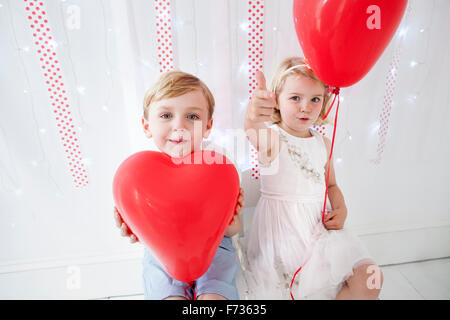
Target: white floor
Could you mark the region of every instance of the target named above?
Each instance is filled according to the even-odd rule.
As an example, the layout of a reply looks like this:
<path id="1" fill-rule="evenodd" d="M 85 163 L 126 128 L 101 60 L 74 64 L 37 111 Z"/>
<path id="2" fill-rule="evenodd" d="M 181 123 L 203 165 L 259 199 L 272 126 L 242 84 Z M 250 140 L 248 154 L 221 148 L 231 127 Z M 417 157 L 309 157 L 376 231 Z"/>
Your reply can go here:
<path id="1" fill-rule="evenodd" d="M 399 299 L 406 300 L 450 299 L 450 258 L 441 259 L 395 265 L 381 266 L 384 277 L 384 282 L 380 297 L 381 300 L 395 300 Z M 143 300 L 143 294 L 126 296 L 110 297 L 103 298 L 114 300 Z"/>

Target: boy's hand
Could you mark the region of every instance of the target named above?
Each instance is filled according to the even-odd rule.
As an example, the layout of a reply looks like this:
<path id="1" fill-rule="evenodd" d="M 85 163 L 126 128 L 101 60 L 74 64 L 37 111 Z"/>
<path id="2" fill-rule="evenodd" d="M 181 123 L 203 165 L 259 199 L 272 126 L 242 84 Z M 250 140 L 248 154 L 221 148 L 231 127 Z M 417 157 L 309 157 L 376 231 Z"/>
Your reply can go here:
<path id="1" fill-rule="evenodd" d="M 242 208 L 245 204 L 244 197 L 244 192 L 242 188 L 240 188 L 240 192 L 234 215 L 233 216 L 229 224 L 225 233 L 225 236 L 230 237 L 231 237 L 238 233 L 241 228 L 242 224 L 242 223 L 239 218 L 239 217 L 242 213 Z"/>
<path id="2" fill-rule="evenodd" d="M 239 217 L 242 213 L 242 208 L 245 204 L 244 196 L 244 192 L 242 188 L 240 188 L 240 191 L 237 205 L 236 206 L 235 212 L 231 221 L 229 225 L 232 225 L 235 221 L 235 217 L 237 216 Z"/>
<path id="3" fill-rule="evenodd" d="M 256 80 L 258 84 L 249 102 L 246 113 L 246 118 L 253 122 L 269 122 L 277 104 L 275 97 L 275 93 L 267 90 L 266 85 L 266 81 L 263 73 L 259 69 L 256 73 Z"/>
<path id="4" fill-rule="evenodd" d="M 338 230 L 343 228 L 344 227 L 344 223 L 347 215 L 347 210 L 345 209 L 334 209 L 336 210 L 329 211 L 324 220 L 324 224 L 327 230 Z"/>
<path id="5" fill-rule="evenodd" d="M 121 229 L 121 235 L 124 237 L 129 237 L 131 243 L 139 242 L 138 238 L 134 235 L 125 223 L 121 217 L 116 207 L 114 207 L 114 217 L 116 222 L 116 226 Z"/>

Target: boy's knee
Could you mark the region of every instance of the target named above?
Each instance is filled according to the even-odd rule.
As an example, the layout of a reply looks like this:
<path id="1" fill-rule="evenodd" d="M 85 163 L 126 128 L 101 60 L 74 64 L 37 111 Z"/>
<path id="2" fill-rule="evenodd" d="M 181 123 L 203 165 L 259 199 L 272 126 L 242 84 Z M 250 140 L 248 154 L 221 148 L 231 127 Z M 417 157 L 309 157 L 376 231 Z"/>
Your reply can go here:
<path id="1" fill-rule="evenodd" d="M 227 300 L 226 298 L 218 294 L 208 293 L 203 293 L 205 294 L 201 294 L 198 298 L 198 300 Z"/>
<path id="2" fill-rule="evenodd" d="M 184 297 L 180 296 L 170 296 L 163 299 L 164 300 L 188 300 Z"/>

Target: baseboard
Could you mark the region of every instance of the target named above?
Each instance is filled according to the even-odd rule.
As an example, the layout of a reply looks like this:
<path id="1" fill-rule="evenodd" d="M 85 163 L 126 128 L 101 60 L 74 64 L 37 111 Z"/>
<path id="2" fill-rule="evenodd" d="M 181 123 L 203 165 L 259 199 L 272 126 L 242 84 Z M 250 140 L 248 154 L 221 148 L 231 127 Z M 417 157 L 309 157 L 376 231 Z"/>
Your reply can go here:
<path id="1" fill-rule="evenodd" d="M 442 226 L 433 226 L 420 228 L 415 226 L 410 229 L 405 229 L 394 231 L 367 233 L 369 234 L 358 234 L 359 237 L 380 266 L 387 265 L 450 257 L 450 225 L 444 225 Z"/>
<path id="2" fill-rule="evenodd" d="M 52 259 L 4 265 L 0 266 L 0 299 L 94 299 L 115 296 L 143 294 L 142 275 L 142 250 L 134 250 L 128 253 L 105 255 L 72 257 L 65 259 Z"/>

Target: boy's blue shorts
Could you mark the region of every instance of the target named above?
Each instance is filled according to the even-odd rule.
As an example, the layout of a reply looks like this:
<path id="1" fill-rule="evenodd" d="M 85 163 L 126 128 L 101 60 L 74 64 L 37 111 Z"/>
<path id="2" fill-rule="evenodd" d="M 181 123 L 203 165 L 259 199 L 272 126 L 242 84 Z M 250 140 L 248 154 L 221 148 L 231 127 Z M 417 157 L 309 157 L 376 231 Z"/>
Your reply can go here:
<path id="1" fill-rule="evenodd" d="M 198 298 L 201 294 L 209 293 L 219 294 L 229 300 L 239 300 L 239 296 L 235 282 L 235 279 L 239 266 L 236 260 L 236 253 L 231 238 L 225 236 L 222 240 L 217 250 L 214 258 L 207 272 L 201 277 L 195 281 L 195 293 Z M 176 280 L 166 273 L 159 263 L 146 247 L 145 249 L 143 265 L 144 299 L 161 300 L 171 296 L 179 296 L 188 299 L 192 299 L 193 295 L 192 289 L 188 287 L 187 291 L 190 296 L 186 296 L 185 290 L 187 283 Z"/>

